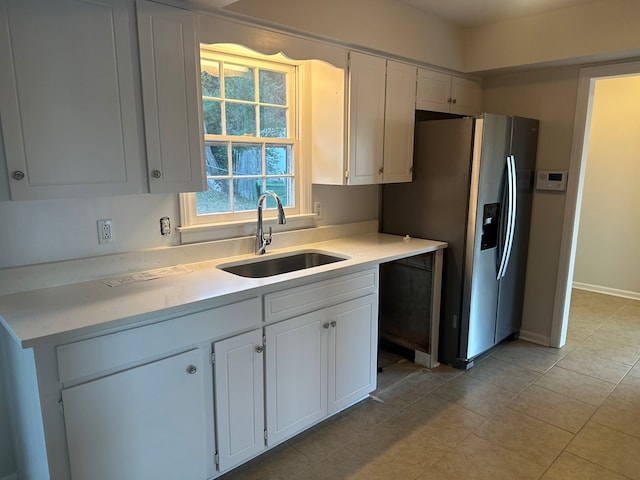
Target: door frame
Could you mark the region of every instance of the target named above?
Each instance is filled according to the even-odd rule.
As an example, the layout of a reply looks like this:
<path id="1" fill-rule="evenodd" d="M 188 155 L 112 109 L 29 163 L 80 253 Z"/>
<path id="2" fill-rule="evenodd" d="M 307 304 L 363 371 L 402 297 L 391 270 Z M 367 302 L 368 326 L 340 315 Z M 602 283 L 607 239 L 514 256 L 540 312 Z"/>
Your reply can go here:
<path id="1" fill-rule="evenodd" d="M 640 61 L 616 64 L 612 64 L 581 69 L 579 79 L 571 155 L 569 166 L 563 225 L 560 250 L 559 265 L 556 280 L 556 288 L 550 337 L 550 347 L 563 347 L 566 340 L 577 243 L 585 172 L 595 85 L 598 79 L 622 76 L 636 75 L 640 74 Z"/>

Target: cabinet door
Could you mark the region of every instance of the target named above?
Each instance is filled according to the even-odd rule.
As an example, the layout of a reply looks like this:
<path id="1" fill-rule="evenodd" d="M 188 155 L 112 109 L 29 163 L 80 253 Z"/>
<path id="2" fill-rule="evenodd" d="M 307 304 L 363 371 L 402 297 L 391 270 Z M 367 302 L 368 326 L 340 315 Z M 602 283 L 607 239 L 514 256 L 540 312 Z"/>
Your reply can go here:
<path id="1" fill-rule="evenodd" d="M 328 357 L 328 413 L 333 414 L 360 400 L 376 388 L 377 362 L 377 295 L 373 294 L 328 309 L 331 326 L 328 343 L 329 350 Z"/>
<path id="2" fill-rule="evenodd" d="M 320 310 L 272 325 L 266 327 L 266 400 L 268 445 L 274 446 L 327 416 L 327 335 L 329 327 L 324 311 Z"/>
<path id="3" fill-rule="evenodd" d="M 348 185 L 382 183 L 385 93 L 385 80 L 386 62 L 384 58 L 376 57 L 355 52 L 350 52 L 349 79 L 349 106 L 348 113 L 349 135 L 348 139 L 349 163 L 349 170 Z"/>
<path id="4" fill-rule="evenodd" d="M 139 140 L 142 134 L 141 107 L 132 61 L 132 41 L 135 34 L 132 5 L 122 0 L 8 0 L 0 3 L 0 108 L 12 200 L 21 200 L 137 193 L 143 192 L 142 175 L 143 150 Z"/>
<path id="5" fill-rule="evenodd" d="M 451 76 L 443 73 L 426 69 L 418 69 L 418 75 L 416 108 L 420 110 L 443 112 L 449 112 L 452 100 L 451 93 Z"/>
<path id="6" fill-rule="evenodd" d="M 223 472 L 239 464 L 265 449 L 264 434 L 264 396 L 262 338 L 262 330 L 255 330 L 218 342 L 214 343 L 215 363 L 215 392 L 217 437 L 219 461 L 219 469 Z"/>
<path id="7" fill-rule="evenodd" d="M 165 359 L 63 390 L 62 394 L 71 472 L 73 480 L 104 480 L 123 479 L 152 480 L 167 479 L 201 480 L 212 475 L 213 445 L 209 445 L 207 432 L 213 429 L 210 405 L 206 405 L 205 376 L 206 355 L 198 348 Z"/>
<path id="8" fill-rule="evenodd" d="M 138 0 L 137 7 L 141 72 L 142 76 L 145 126 L 150 192 L 155 193 L 171 193 L 195 191 L 206 190 L 206 178 L 204 172 L 204 140 L 201 117 L 199 73 L 200 69 L 199 52 L 194 12 L 142 0 Z"/>
<path id="9" fill-rule="evenodd" d="M 416 83 L 417 67 L 392 61 L 387 61 L 386 97 L 385 118 L 383 183 L 411 182 L 412 176 L 416 91 Z"/>
<path id="10" fill-rule="evenodd" d="M 454 113 L 466 115 L 475 115 L 481 113 L 481 88 L 478 81 L 454 76 L 451 81 L 452 87 L 452 97 L 455 101 L 452 105 L 452 112 Z"/>

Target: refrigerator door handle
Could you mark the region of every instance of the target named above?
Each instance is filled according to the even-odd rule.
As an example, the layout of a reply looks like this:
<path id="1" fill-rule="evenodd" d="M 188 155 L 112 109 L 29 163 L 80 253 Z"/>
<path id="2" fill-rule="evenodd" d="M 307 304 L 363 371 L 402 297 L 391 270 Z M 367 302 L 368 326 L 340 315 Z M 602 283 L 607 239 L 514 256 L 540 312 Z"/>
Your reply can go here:
<path id="1" fill-rule="evenodd" d="M 506 156 L 507 166 L 508 194 L 507 227 L 506 227 L 504 247 L 499 269 L 498 268 L 497 281 L 505 276 L 509 260 L 514 238 L 516 217 L 516 207 L 517 197 L 515 159 L 513 155 Z"/>

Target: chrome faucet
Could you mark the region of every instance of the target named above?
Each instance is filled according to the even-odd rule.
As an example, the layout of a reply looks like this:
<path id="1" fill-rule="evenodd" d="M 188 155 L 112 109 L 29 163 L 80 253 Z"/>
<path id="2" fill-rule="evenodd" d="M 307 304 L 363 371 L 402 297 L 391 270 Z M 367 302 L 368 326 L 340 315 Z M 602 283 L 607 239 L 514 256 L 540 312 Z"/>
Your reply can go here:
<path id="1" fill-rule="evenodd" d="M 265 235 L 263 228 L 263 223 L 262 210 L 264 202 L 267 196 L 271 196 L 277 203 L 278 215 L 278 224 L 285 224 L 286 220 L 284 210 L 280 199 L 275 192 L 268 190 L 261 194 L 257 202 L 257 221 L 256 244 L 256 254 L 261 255 L 266 253 L 266 247 L 271 244 L 272 236 L 272 228 L 269 226 L 269 233 Z"/>

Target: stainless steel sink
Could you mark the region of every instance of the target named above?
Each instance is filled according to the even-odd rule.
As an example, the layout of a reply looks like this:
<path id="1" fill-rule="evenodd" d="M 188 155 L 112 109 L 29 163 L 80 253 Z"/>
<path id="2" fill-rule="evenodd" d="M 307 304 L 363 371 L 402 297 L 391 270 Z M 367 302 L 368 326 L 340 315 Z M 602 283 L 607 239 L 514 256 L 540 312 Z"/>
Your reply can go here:
<path id="1" fill-rule="evenodd" d="M 315 251 L 307 251 L 303 252 L 297 252 L 292 254 L 272 257 L 260 260 L 253 260 L 240 263 L 218 265 L 217 268 L 230 273 L 244 277 L 253 278 L 260 278 L 307 269 L 336 262 L 347 260 L 347 258 L 341 257 L 331 254 Z"/>

